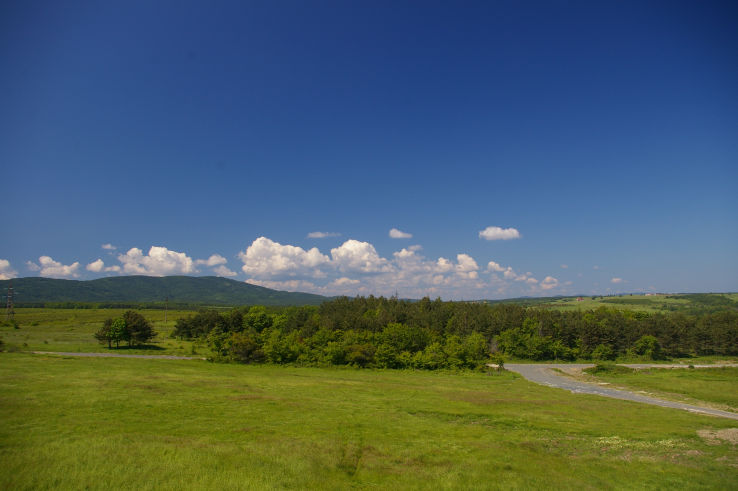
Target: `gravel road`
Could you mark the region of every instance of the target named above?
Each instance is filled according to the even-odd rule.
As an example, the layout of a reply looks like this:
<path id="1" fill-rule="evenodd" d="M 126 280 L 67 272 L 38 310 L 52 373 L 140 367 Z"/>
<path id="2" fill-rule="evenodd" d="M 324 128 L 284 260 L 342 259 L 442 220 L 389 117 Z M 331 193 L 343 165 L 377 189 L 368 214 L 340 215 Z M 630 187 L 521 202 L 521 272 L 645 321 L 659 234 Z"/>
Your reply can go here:
<path id="1" fill-rule="evenodd" d="M 574 393 L 590 394 L 684 410 L 696 413 L 728 418 L 738 420 L 738 413 L 736 413 L 654 398 L 638 393 L 609 388 L 603 386 L 577 380 L 558 373 L 552 369 L 558 369 L 570 373 L 594 366 L 593 364 L 505 364 L 505 368 L 516 373 L 533 382 L 543 385 L 568 390 Z M 665 368 L 687 368 L 682 365 L 661 365 L 637 364 L 629 365 L 624 365 L 631 368 L 648 368 L 652 367 Z M 695 368 L 717 367 L 715 365 L 696 365 Z M 737 366 L 735 364 L 717 366 Z"/>

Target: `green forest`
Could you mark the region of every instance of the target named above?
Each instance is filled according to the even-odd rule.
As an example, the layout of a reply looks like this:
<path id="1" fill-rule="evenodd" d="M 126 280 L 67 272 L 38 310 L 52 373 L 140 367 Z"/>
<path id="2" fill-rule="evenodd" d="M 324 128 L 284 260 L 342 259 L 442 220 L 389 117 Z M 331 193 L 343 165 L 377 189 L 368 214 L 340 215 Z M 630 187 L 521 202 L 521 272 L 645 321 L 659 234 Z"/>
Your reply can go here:
<path id="1" fill-rule="evenodd" d="M 216 360 L 255 363 L 321 365 L 350 365 L 362 367 L 434 369 L 445 368 L 477 368 L 489 362 L 513 358 L 536 360 L 611 360 L 623 355 L 655 360 L 674 357 L 738 354 L 738 311 L 730 309 L 692 314 L 680 312 L 651 313 L 603 307 L 585 311 L 566 311 L 504 303 L 493 304 L 434 300 L 406 301 L 398 298 L 371 297 L 340 297 L 317 306 L 270 308 L 262 306 L 235 308 L 229 311 L 204 310 L 178 320 L 171 336 L 183 339 L 196 339 L 208 344 Z"/>

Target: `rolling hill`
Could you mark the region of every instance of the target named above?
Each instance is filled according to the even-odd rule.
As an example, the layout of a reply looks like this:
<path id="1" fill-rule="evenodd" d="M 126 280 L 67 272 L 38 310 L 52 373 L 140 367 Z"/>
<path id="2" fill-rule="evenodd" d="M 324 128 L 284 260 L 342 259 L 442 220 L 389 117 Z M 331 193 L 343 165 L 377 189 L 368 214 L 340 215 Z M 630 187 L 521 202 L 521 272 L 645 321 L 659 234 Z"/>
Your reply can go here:
<path id="1" fill-rule="evenodd" d="M 173 303 L 207 305 L 262 305 L 275 306 L 298 305 L 318 305 L 329 298 L 318 295 L 305 293 L 279 291 L 220 277 L 199 277 L 177 276 L 160 277 L 138 276 L 122 276 L 83 281 L 33 277 L 12 279 L 16 304 L 68 302 L 101 303 L 163 303 L 167 298 Z M 0 284 L 0 289 L 4 297 L 8 287 L 9 280 L 2 280 Z"/>

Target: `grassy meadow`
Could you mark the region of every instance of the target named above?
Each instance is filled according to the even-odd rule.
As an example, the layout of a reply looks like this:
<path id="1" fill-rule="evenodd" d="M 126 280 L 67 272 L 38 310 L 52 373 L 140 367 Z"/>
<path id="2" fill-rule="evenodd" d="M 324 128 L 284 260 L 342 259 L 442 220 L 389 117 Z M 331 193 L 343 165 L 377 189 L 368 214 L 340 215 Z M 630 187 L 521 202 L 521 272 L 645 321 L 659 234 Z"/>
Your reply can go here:
<path id="1" fill-rule="evenodd" d="M 670 294 L 638 295 L 565 297 L 552 299 L 542 299 L 536 302 L 536 306 L 552 308 L 563 310 L 590 310 L 603 307 L 646 312 L 651 313 L 660 313 L 678 311 L 688 311 L 713 306 L 720 301 L 726 304 L 732 304 L 733 309 L 738 301 L 738 293 L 726 293 L 722 294 L 709 294 L 689 295 Z"/>
<path id="2" fill-rule="evenodd" d="M 597 371 L 595 375 L 598 380 L 607 382 L 617 386 L 633 390 L 643 390 L 663 398 L 695 403 L 710 403 L 715 407 L 738 412 L 738 368 L 730 367 L 716 367 L 701 369 L 677 368 L 670 369 L 666 368 L 634 370 L 621 369 L 602 371 Z"/>
<path id="3" fill-rule="evenodd" d="M 8 325 L 0 327 L 0 339 L 12 349 L 27 351 L 105 352 L 137 354 L 193 355 L 193 342 L 172 339 L 168 336 L 174 328 L 177 319 L 192 314 L 192 311 L 168 310 L 165 323 L 165 310 L 107 309 L 64 309 L 42 308 L 17 308 L 15 315 L 15 319 L 19 325 L 18 329 Z M 136 310 L 151 322 L 158 336 L 146 346 L 134 349 L 122 346 L 118 349 L 109 350 L 106 345 L 100 345 L 93 335 L 102 325 L 105 319 L 119 317 L 127 310 Z M 210 353 L 204 345 L 195 345 L 195 354 L 205 354 Z"/>
<path id="4" fill-rule="evenodd" d="M 533 384 L 510 373 L 391 371 L 216 364 L 200 361 L 86 358 L 0 353 L 0 427 L 0 489 L 237 489 L 266 488 L 542 489 L 559 488 L 606 489 L 735 489 L 738 482 L 738 447 L 725 438 L 735 437 L 736 421 L 594 396 L 579 395 Z"/>

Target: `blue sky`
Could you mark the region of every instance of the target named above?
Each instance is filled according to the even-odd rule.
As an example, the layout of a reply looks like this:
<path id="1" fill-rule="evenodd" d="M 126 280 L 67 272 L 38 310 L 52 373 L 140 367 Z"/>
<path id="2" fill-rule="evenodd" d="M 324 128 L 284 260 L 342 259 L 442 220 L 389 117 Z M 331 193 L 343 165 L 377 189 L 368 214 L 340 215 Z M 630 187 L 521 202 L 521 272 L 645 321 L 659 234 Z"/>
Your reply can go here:
<path id="1" fill-rule="evenodd" d="M 738 34 L 735 2 L 289 2 L 5 2 L 0 8 L 0 141 L 5 219 L 0 246 L 0 277 L 44 276 L 84 279 L 123 274 L 217 274 L 274 288 L 332 294 L 393 294 L 460 299 L 650 291 L 738 291 Z"/>

